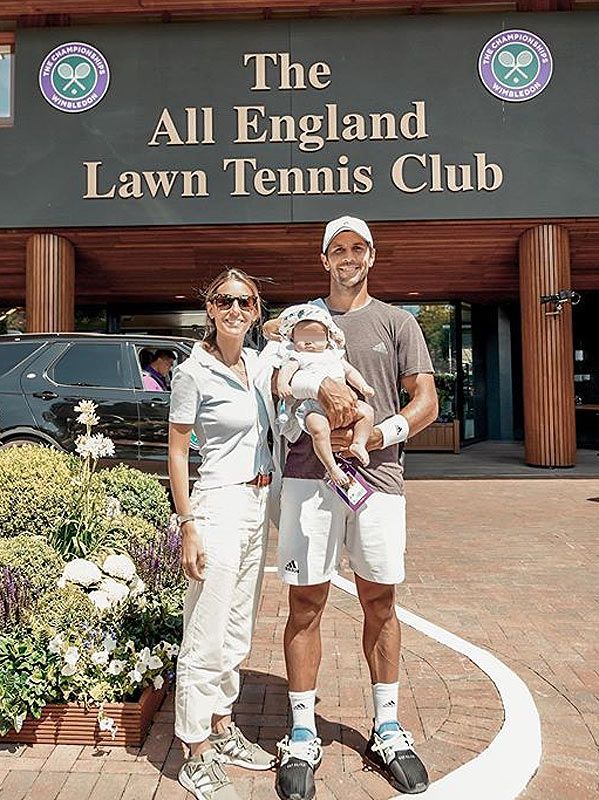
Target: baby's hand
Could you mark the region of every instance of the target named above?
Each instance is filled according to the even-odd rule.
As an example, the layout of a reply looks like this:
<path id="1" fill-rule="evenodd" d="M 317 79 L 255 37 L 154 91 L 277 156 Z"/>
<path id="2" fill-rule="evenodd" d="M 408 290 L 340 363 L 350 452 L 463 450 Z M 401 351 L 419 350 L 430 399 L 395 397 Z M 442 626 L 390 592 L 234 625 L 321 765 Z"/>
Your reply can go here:
<path id="1" fill-rule="evenodd" d="M 368 385 L 370 384 L 364 383 L 360 388 L 361 393 L 366 397 L 370 397 L 374 396 L 375 392 L 375 391 L 372 386 Z"/>
<path id="2" fill-rule="evenodd" d="M 271 341 L 282 341 L 282 336 L 279 334 L 280 320 L 277 318 L 266 321 L 262 327 L 262 331 L 263 335 L 267 340 Z"/>
<path id="3" fill-rule="evenodd" d="M 279 383 L 277 389 L 278 387 L 278 394 L 281 399 L 287 402 L 294 399 L 291 387 L 291 385 L 287 383 Z"/>

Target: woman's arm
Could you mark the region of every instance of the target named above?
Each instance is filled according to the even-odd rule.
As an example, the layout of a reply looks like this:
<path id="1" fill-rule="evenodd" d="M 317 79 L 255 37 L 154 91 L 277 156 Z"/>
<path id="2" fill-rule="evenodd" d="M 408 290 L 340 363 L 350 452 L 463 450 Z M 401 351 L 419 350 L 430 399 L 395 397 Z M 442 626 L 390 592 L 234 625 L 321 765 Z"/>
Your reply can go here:
<path id="1" fill-rule="evenodd" d="M 289 358 L 281 367 L 278 374 L 277 383 L 277 392 L 280 397 L 287 401 L 293 399 L 293 393 L 291 387 L 291 380 L 300 367 L 299 362 Z"/>
<path id="2" fill-rule="evenodd" d="M 192 425 L 177 423 L 169 423 L 169 438 L 168 455 L 170 486 L 177 514 L 184 515 L 192 513 L 191 505 L 189 497 L 189 447 Z M 199 581 L 204 579 L 205 555 L 200 534 L 195 519 L 181 525 L 182 535 L 182 567 L 185 574 L 188 578 Z"/>

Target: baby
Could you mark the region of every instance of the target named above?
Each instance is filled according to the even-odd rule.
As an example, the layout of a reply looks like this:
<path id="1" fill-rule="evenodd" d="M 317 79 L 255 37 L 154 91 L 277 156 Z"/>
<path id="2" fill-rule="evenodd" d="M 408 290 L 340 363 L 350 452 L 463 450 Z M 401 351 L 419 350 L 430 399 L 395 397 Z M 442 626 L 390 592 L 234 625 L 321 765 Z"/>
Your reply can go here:
<path id="1" fill-rule="evenodd" d="M 266 338 L 281 339 L 284 344 L 281 350 L 281 365 L 277 382 L 278 394 L 287 405 L 294 399 L 291 384 L 292 378 L 298 370 L 307 370 L 323 378 L 328 377 L 343 383 L 348 383 L 366 397 L 374 396 L 374 391 L 359 372 L 345 360 L 343 348 L 345 343 L 344 335 L 327 311 L 316 305 L 307 304 L 290 309 L 278 319 L 269 321 L 264 328 Z M 330 441 L 331 426 L 325 413 L 317 400 L 303 400 L 295 410 L 295 415 L 301 428 L 311 435 L 316 455 L 326 468 L 328 475 L 335 483 L 346 489 L 351 480 L 335 461 Z M 365 467 L 369 464 L 369 457 L 366 447 L 373 425 L 373 409 L 364 401 L 357 401 L 357 418 L 354 424 L 353 437 L 349 450 Z"/>

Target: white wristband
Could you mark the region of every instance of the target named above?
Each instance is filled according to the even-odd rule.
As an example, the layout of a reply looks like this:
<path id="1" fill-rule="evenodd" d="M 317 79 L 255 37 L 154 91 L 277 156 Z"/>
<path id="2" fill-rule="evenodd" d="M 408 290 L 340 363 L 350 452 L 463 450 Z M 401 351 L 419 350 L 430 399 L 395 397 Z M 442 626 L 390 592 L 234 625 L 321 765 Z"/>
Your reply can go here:
<path id="1" fill-rule="evenodd" d="M 409 424 L 406 418 L 401 414 L 397 414 L 384 420 L 375 426 L 381 431 L 383 440 L 382 449 L 392 445 L 404 442 L 408 439 L 409 433 Z"/>

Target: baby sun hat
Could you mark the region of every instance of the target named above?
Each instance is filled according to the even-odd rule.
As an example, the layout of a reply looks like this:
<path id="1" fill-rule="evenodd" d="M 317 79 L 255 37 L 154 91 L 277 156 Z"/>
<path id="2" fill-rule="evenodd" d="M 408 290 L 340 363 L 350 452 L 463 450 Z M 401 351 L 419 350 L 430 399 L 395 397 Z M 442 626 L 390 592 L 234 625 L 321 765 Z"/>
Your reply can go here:
<path id="1" fill-rule="evenodd" d="M 328 332 L 329 341 L 335 348 L 342 349 L 345 345 L 345 337 L 340 328 L 336 325 L 328 311 L 317 305 L 309 303 L 290 307 L 281 314 L 281 321 L 279 331 L 280 335 L 285 339 L 291 341 L 294 327 L 300 322 L 314 321 L 320 323 L 325 326 Z"/>

